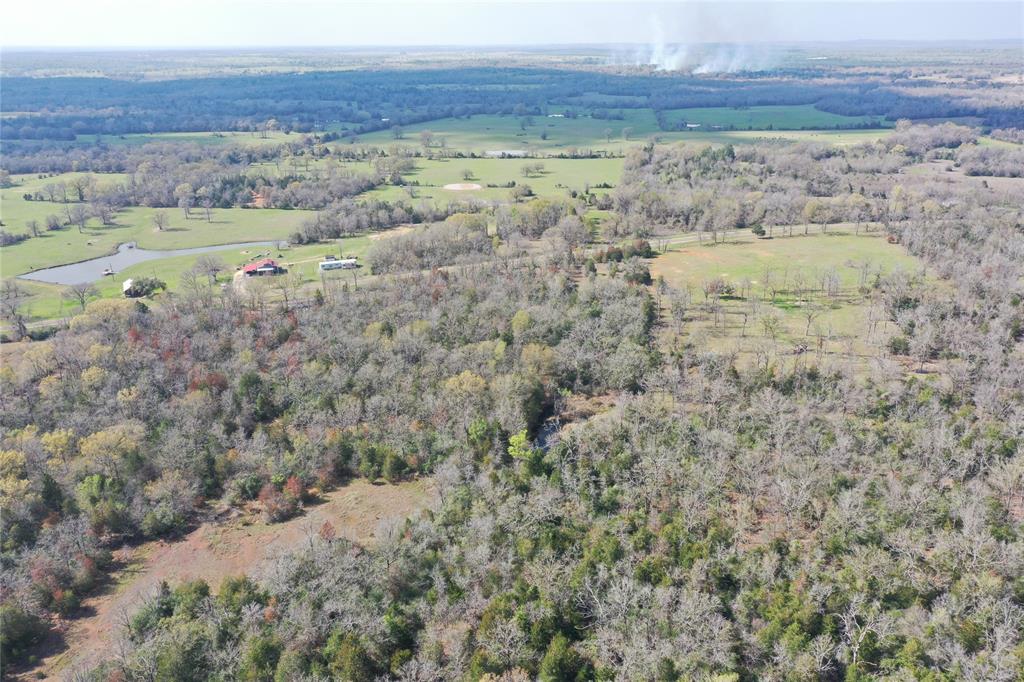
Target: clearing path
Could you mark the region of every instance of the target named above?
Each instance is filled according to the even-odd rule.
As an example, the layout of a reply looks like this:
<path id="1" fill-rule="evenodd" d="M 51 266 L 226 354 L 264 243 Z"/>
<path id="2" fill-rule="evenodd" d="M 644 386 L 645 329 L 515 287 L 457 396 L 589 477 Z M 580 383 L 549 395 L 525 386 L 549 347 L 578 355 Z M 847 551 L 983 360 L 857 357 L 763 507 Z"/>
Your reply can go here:
<path id="1" fill-rule="evenodd" d="M 372 545 L 380 523 L 403 520 L 435 505 L 437 492 L 432 480 L 425 479 L 392 485 L 378 485 L 359 479 L 324 495 L 322 502 L 308 507 L 303 515 L 278 524 L 269 525 L 250 516 L 241 516 L 221 522 L 205 523 L 181 539 L 173 542 L 155 541 L 138 547 L 125 567 L 112 576 L 114 584 L 108 591 L 84 600 L 82 610 L 92 614 L 69 622 L 65 637 L 67 648 L 43 658 L 37 670 L 43 673 L 43 679 L 62 680 L 94 667 L 117 652 L 122 623 L 148 598 L 156 593 L 162 580 L 174 584 L 186 580 L 205 579 L 216 592 L 224 577 L 243 574 L 258 577 L 278 557 L 298 548 L 326 522 L 330 522 L 337 535 L 363 545 Z M 36 671 L 28 671 L 23 679 L 38 679 Z"/>

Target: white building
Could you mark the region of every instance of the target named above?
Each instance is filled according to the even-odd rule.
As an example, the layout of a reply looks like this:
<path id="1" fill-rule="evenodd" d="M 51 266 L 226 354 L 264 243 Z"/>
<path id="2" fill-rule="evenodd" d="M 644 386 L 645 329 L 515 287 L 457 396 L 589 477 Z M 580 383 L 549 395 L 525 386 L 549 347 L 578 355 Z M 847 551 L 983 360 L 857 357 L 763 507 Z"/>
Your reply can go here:
<path id="1" fill-rule="evenodd" d="M 343 258 L 341 259 L 331 259 L 325 260 L 319 263 L 319 270 L 321 273 L 329 270 L 346 269 L 355 269 L 359 267 L 356 258 Z"/>

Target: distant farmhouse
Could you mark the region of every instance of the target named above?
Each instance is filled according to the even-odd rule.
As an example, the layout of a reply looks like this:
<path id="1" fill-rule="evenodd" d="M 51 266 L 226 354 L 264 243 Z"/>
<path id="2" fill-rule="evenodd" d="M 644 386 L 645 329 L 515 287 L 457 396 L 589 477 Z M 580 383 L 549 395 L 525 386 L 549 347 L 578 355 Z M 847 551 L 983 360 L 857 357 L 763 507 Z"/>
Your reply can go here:
<path id="1" fill-rule="evenodd" d="M 272 259 L 267 258 L 254 262 L 243 267 L 242 271 L 246 277 L 261 276 L 270 276 L 282 274 L 287 271 Z"/>

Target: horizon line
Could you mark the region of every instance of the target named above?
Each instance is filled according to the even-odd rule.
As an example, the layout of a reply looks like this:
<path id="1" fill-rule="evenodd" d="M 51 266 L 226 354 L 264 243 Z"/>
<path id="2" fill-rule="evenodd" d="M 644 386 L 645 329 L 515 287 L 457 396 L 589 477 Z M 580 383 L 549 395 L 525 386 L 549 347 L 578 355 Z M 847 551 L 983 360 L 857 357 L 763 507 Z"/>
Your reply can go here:
<path id="1" fill-rule="evenodd" d="M 0 45 L 0 52 L 61 51 L 142 51 L 169 52 L 195 50 L 228 51 L 235 50 L 344 50 L 348 51 L 365 50 L 401 50 L 416 49 L 439 50 L 475 50 L 496 51 L 508 49 L 603 48 L 629 48 L 648 47 L 650 42 L 567 42 L 545 43 L 467 44 L 451 43 L 372 44 L 319 44 L 315 45 L 261 44 L 155 45 L 92 45 L 48 44 Z M 668 46 L 714 46 L 731 45 L 790 46 L 907 44 L 928 45 L 981 45 L 1009 43 L 1024 47 L 1024 43 L 1017 37 L 998 38 L 905 38 L 863 38 L 842 40 L 766 41 L 751 41 L 665 42 Z"/>

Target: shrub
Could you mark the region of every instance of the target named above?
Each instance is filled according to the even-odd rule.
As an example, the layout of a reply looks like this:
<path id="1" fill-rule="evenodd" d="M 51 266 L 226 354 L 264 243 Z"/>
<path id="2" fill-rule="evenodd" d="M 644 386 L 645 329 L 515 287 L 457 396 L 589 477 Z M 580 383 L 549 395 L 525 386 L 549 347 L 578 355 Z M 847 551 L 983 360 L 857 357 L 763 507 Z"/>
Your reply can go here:
<path id="1" fill-rule="evenodd" d="M 254 603 L 264 605 L 268 602 L 267 595 L 247 576 L 225 578 L 222 583 L 216 600 L 225 608 L 238 615 L 244 606 Z"/>
<path id="2" fill-rule="evenodd" d="M 9 246 L 14 245 L 26 240 L 29 236 L 26 234 L 12 234 L 0 229 L 0 246 Z"/>
<path id="3" fill-rule="evenodd" d="M 28 649 L 42 641 L 48 630 L 46 623 L 37 616 L 15 604 L 10 603 L 0 605 L 0 659 L 5 665 L 14 662 L 19 662 L 23 660 Z"/>
<path id="4" fill-rule="evenodd" d="M 292 517 L 297 511 L 299 507 L 299 499 L 283 492 L 271 483 L 267 483 L 261 490 L 258 498 L 263 507 L 263 513 L 267 521 L 271 523 L 279 522 Z"/>
<path id="5" fill-rule="evenodd" d="M 910 342 L 905 336 L 897 335 L 890 338 L 888 345 L 890 353 L 894 355 L 907 355 L 910 351 Z"/>
<path id="6" fill-rule="evenodd" d="M 235 480 L 234 485 L 234 494 L 237 499 L 244 500 L 254 500 L 259 494 L 263 485 L 263 481 L 261 477 L 255 474 L 250 474 Z"/>
<path id="7" fill-rule="evenodd" d="M 131 298 L 138 298 L 151 296 L 161 290 L 165 290 L 167 286 L 165 282 L 153 277 L 145 277 L 134 279 L 132 284 L 128 289 L 124 291 L 124 295 Z"/>

